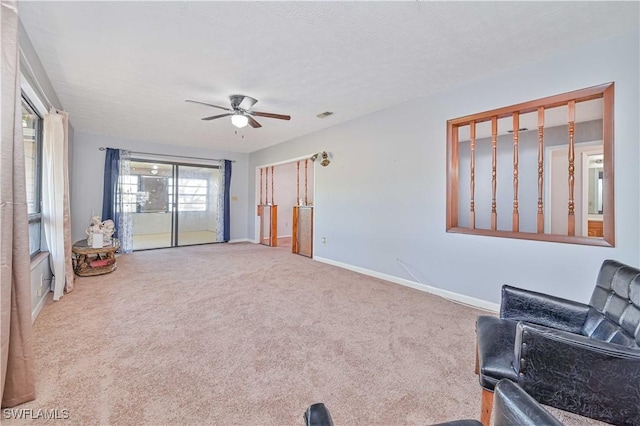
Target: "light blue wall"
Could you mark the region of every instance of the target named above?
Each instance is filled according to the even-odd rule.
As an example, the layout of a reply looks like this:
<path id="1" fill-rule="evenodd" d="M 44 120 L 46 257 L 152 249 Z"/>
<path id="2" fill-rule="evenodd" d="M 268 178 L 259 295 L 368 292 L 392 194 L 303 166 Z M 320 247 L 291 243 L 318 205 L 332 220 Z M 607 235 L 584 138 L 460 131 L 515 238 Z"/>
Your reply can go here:
<path id="1" fill-rule="evenodd" d="M 248 184 L 248 154 L 211 150 L 200 148 L 190 148 L 186 151 L 184 146 L 161 144 L 145 141 L 129 140 L 102 135 L 80 132 L 76 132 L 76 141 L 74 145 L 71 184 L 71 210 L 72 236 L 74 241 L 86 238 L 85 230 L 93 213 L 100 215 L 102 210 L 103 179 L 104 171 L 105 151 L 100 151 L 98 147 L 105 147 L 118 148 L 147 153 L 237 160 L 232 164 L 231 197 L 237 197 L 237 201 L 231 201 L 231 240 L 247 239 L 246 222 L 247 224 L 248 198 L 247 190 Z"/>
<path id="2" fill-rule="evenodd" d="M 37 92 L 41 102 L 46 106 L 47 99 L 52 103 L 54 107 L 63 110 L 64 106 L 60 101 L 23 26 L 20 21 L 19 26 L 19 45 L 25 57 L 20 57 L 21 72 L 26 78 L 33 90 Z M 34 321 L 45 303 L 52 281 L 52 272 L 50 266 L 44 229 L 42 229 L 42 253 L 31 259 L 31 287 L 32 321 Z M 68 164 L 72 164 L 72 152 L 75 134 L 71 119 L 68 125 L 68 141 L 69 145 Z"/>
<path id="3" fill-rule="evenodd" d="M 599 266 L 604 259 L 613 258 L 636 265 L 640 264 L 639 150 L 640 82 L 639 33 L 633 32 L 605 39 L 565 52 L 561 55 L 505 72 L 441 94 L 407 103 L 251 154 L 249 164 L 250 176 L 254 176 L 256 166 L 278 162 L 324 150 L 330 151 L 332 162 L 328 167 L 315 166 L 315 230 L 314 255 L 396 277 L 426 284 L 490 302 L 499 302 L 501 284 L 508 283 L 586 302 L 591 294 Z M 446 120 L 457 117 L 605 83 L 615 80 L 615 156 L 616 248 L 608 248 L 445 233 L 446 195 Z M 251 240 L 255 234 L 255 181 L 249 179 L 248 233 Z M 412 273 L 407 272 L 396 260 L 403 262 Z M 319 243 L 326 236 L 327 245 Z"/>

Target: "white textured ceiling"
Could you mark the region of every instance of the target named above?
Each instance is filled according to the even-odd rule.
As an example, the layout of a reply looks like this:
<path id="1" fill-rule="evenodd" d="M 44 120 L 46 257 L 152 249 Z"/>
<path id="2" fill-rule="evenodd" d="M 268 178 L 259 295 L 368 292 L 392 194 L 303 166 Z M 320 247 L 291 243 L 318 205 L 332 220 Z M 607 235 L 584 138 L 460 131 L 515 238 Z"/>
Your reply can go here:
<path id="1" fill-rule="evenodd" d="M 565 50 L 588 41 L 638 27 L 638 2 L 421 2 L 59 2 L 45 2 L 19 2 L 21 20 L 75 129 L 79 131 L 172 144 L 248 153 L 422 96 L 426 96 Z M 191 99 L 227 106 L 229 95 L 239 93 L 258 98 L 255 110 L 292 115 L 291 122 L 256 117 L 263 127 L 258 129 L 246 128 L 236 132 L 228 117 L 207 122 L 199 119 L 224 111 L 183 101 Z M 335 115 L 321 120 L 315 114 L 331 110 Z"/>

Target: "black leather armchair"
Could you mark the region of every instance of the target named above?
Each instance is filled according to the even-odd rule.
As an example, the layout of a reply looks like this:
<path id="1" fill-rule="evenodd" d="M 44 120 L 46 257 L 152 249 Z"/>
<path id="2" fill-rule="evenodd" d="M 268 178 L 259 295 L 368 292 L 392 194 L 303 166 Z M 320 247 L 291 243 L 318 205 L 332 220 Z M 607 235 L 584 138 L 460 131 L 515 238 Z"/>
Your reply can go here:
<path id="1" fill-rule="evenodd" d="M 495 387 L 495 419 L 494 426 L 561 426 L 562 424 L 530 396 L 525 393 L 519 386 L 508 380 L 502 379 Z M 334 424 L 328 409 L 324 404 L 318 403 L 310 406 L 304 414 L 305 426 L 333 426 Z M 451 422 L 441 423 L 432 426 L 483 426 L 478 420 L 456 420 Z"/>
<path id="2" fill-rule="evenodd" d="M 477 321 L 477 368 L 483 392 L 482 424 L 489 425 L 491 413 L 492 392 L 496 383 L 504 377 L 517 383 L 529 394 L 541 403 L 588 417 L 619 425 L 640 425 L 640 270 L 612 260 L 606 260 L 601 267 L 589 305 L 503 285 L 500 317 L 480 316 Z"/>

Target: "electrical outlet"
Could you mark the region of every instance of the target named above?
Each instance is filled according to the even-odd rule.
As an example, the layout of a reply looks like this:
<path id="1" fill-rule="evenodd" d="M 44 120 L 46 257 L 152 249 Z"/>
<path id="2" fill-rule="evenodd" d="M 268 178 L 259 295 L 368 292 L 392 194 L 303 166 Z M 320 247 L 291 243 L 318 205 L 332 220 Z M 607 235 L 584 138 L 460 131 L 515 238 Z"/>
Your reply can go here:
<path id="1" fill-rule="evenodd" d="M 37 291 L 37 297 L 41 297 L 42 295 L 42 288 L 38 288 Z"/>
<path id="2" fill-rule="evenodd" d="M 322 237 L 321 241 L 323 245 L 326 245 L 327 244 L 327 240 L 326 237 Z"/>

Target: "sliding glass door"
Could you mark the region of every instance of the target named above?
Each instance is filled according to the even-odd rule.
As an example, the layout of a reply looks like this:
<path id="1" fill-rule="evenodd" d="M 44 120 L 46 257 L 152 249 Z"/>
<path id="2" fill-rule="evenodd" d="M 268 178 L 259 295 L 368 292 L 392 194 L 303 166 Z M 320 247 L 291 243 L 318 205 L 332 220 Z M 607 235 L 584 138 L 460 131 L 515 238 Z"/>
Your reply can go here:
<path id="1" fill-rule="evenodd" d="M 183 166 L 178 166 L 177 205 L 177 245 L 181 246 L 217 242 L 218 206 L 218 193 L 219 169 L 215 168 L 198 166 Z"/>
<path id="2" fill-rule="evenodd" d="M 218 230 L 218 192 L 219 170 L 216 166 L 190 165 L 166 162 L 155 162 L 144 160 L 131 160 L 131 174 L 122 178 L 124 208 L 132 213 L 133 231 L 133 250 L 141 250 L 217 242 Z"/>

